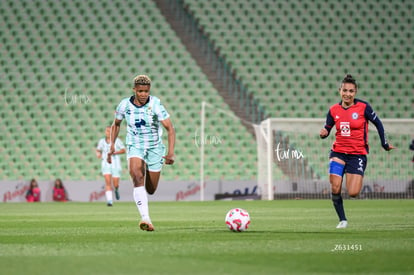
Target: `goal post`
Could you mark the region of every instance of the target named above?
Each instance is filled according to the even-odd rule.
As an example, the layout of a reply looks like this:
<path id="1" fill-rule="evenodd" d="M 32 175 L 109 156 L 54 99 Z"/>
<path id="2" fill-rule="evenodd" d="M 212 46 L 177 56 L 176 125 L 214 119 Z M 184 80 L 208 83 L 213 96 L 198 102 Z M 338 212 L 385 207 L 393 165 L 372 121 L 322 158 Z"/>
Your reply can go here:
<path id="1" fill-rule="evenodd" d="M 332 130 L 329 137 L 325 139 L 319 139 L 319 132 L 324 125 L 326 119 L 312 118 L 269 118 L 254 126 L 256 135 L 257 147 L 258 170 L 257 174 L 258 188 L 262 199 L 269 200 L 276 198 L 324 198 L 330 194 L 330 187 L 328 177 L 328 155 L 333 142 L 336 130 Z M 375 124 L 369 123 L 369 137 L 370 153 L 368 157 L 368 166 L 364 178 L 364 186 L 361 192 L 361 196 L 375 198 L 412 196 L 413 182 L 414 177 L 413 170 L 412 156 L 414 152 L 409 150 L 409 145 L 414 136 L 414 119 L 382 119 L 388 140 L 396 149 L 389 152 L 382 149 Z"/>

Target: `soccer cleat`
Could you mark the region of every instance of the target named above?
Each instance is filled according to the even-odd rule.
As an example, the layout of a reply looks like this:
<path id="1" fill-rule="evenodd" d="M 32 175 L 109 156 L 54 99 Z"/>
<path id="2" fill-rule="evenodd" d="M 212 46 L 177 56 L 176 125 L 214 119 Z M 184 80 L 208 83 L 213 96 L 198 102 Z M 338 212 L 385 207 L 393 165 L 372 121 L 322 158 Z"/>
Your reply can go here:
<path id="1" fill-rule="evenodd" d="M 346 228 L 348 224 L 346 220 L 341 220 L 343 221 L 340 221 L 338 225 L 335 227 L 338 229 Z"/>
<path id="2" fill-rule="evenodd" d="M 149 222 L 143 221 L 142 220 L 139 224 L 140 229 L 146 231 L 154 231 L 154 226 Z"/>
<path id="3" fill-rule="evenodd" d="M 112 207 L 113 206 L 112 203 L 107 203 L 108 208 L 109 207 Z"/>
<path id="4" fill-rule="evenodd" d="M 116 200 L 119 200 L 120 198 L 120 196 L 118 188 L 115 188 L 115 194 Z"/>

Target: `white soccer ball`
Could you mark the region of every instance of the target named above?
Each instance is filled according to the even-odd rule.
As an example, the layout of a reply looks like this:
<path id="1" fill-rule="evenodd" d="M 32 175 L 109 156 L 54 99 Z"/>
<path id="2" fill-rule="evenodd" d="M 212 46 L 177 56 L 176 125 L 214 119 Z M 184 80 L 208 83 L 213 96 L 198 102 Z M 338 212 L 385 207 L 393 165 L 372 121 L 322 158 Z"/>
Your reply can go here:
<path id="1" fill-rule="evenodd" d="M 247 230 L 250 223 L 250 218 L 249 214 L 246 210 L 239 208 L 235 208 L 230 210 L 227 214 L 225 218 L 225 222 L 227 226 L 230 230 L 235 232 L 239 232 Z"/>

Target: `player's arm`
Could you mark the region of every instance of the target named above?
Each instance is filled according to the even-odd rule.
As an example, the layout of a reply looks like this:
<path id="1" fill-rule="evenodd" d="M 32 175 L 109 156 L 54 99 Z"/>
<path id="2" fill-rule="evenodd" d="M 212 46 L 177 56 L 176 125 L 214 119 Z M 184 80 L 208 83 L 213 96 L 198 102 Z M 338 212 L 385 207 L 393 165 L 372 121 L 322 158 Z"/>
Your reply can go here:
<path id="1" fill-rule="evenodd" d="M 114 150 L 113 155 L 124 154 L 126 151 L 126 149 L 124 148 L 117 151 L 115 151 Z"/>
<path id="2" fill-rule="evenodd" d="M 102 146 L 101 141 L 100 139 L 96 148 L 96 157 L 98 158 L 102 158 Z"/>
<path id="3" fill-rule="evenodd" d="M 382 147 L 387 151 L 389 151 L 396 148 L 389 144 L 386 138 L 385 131 L 383 125 L 381 121 L 372 108 L 369 104 L 367 104 L 364 115 L 370 121 L 376 126 L 381 142 Z"/>
<path id="4" fill-rule="evenodd" d="M 175 138 L 176 136 L 174 127 L 169 117 L 166 119 L 161 121 L 162 124 L 168 133 L 168 151 L 166 156 L 164 156 L 165 162 L 165 164 L 173 164 L 175 159 L 174 151 L 175 149 Z"/>
<path id="5" fill-rule="evenodd" d="M 331 114 L 331 113 L 330 109 L 327 114 L 325 125 L 320 131 L 320 138 L 324 139 L 325 138 L 329 136 L 331 130 L 335 124 L 335 122 Z"/>
<path id="6" fill-rule="evenodd" d="M 126 150 L 122 142 L 118 139 L 116 139 L 115 147 L 116 151 L 114 151 L 113 155 L 123 154 L 127 151 Z"/>
<path id="7" fill-rule="evenodd" d="M 112 125 L 111 124 L 110 142 L 110 149 L 108 153 L 107 162 L 110 163 L 112 162 L 111 156 L 114 154 L 115 150 L 115 142 L 119 134 L 120 128 L 122 122 L 123 121 L 116 118 L 115 119 Z"/>

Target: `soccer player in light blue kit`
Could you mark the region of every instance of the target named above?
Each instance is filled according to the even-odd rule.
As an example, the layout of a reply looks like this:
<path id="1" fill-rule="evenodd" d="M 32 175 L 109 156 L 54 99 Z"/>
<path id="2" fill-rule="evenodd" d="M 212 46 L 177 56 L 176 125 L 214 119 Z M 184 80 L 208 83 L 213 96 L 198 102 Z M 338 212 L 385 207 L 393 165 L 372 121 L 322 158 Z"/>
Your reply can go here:
<path id="1" fill-rule="evenodd" d="M 141 216 L 141 220 L 139 226 L 142 230 L 153 231 L 154 227 L 150 219 L 147 194 L 154 194 L 158 186 L 161 170 L 164 163 L 170 165 L 174 164 L 175 131 L 168 113 L 157 97 L 150 95 L 151 81 L 149 77 L 145 75 L 139 75 L 134 78 L 133 96 L 123 99 L 118 106 L 115 113 L 115 119 L 111 129 L 111 147 L 108 156 L 108 162 L 111 162 L 111 156 L 115 151 L 115 142 L 120 130 L 120 126 L 124 118 L 127 123 L 127 130 L 126 143 L 129 172 L 134 185 L 133 196 L 139 212 Z M 168 131 L 168 143 L 167 154 L 161 138 L 162 134 L 162 128 L 160 124 Z"/>
<path id="2" fill-rule="evenodd" d="M 121 165 L 120 154 L 124 154 L 126 152 L 125 147 L 122 141 L 118 138 L 116 139 L 115 146 L 115 150 L 112 154 L 112 163 L 107 163 L 107 158 L 111 143 L 110 138 L 111 126 L 107 126 L 105 132 L 105 138 L 100 139 L 97 146 L 96 151 L 96 156 L 102 160 L 101 165 L 101 170 L 105 180 L 105 195 L 108 207 L 113 205 L 112 186 L 113 184 L 116 199 L 119 200 L 120 199 L 119 190 L 119 185 L 122 168 Z"/>

